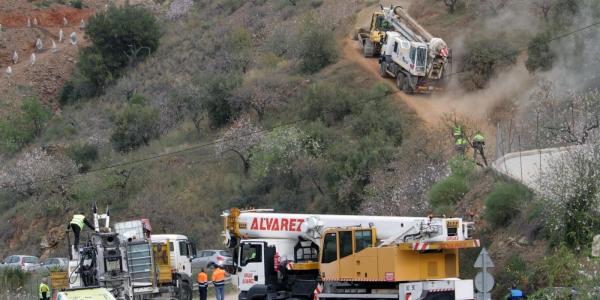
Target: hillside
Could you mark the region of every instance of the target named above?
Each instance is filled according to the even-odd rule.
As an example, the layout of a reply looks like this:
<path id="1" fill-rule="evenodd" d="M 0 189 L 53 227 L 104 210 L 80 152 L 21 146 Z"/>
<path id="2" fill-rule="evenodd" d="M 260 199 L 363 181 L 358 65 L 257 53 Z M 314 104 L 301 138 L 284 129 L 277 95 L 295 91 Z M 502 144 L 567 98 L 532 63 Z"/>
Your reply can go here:
<path id="1" fill-rule="evenodd" d="M 573 155 L 587 173 L 569 170 L 572 181 L 558 180 L 568 168 L 557 166 L 545 177 L 548 194 L 537 194 L 481 165 L 456 155 L 449 129 L 459 122 L 470 136 L 479 130 L 485 134 L 488 162 L 508 152 L 584 143 L 596 149 L 598 106 L 597 77 L 593 31 L 572 36 L 579 48 L 563 41 L 545 39 L 585 26 L 588 14 L 599 7 L 586 0 L 555 0 L 549 15 L 540 15 L 539 6 L 523 1 L 459 1 L 452 14 L 441 0 L 396 1 L 433 34 L 447 41 L 453 52 L 449 82 L 443 92 L 427 95 L 410 95 L 397 91 L 393 80 L 380 77 L 377 59 L 362 57 L 360 48 L 350 37 L 357 27 L 365 27 L 378 4 L 373 1 L 278 1 L 260 0 L 136 1 L 132 7 L 119 2 L 107 9 L 102 1 L 87 1 L 81 9 L 50 1 L 20 1 L 0 4 L 0 67 L 12 66 L 13 74 L 0 80 L 3 120 L 0 124 L 0 215 L 5 221 L 0 226 L 0 256 L 23 252 L 44 257 L 66 255 L 65 225 L 75 211 L 89 212 L 93 203 L 109 208 L 113 221 L 149 217 L 155 232 L 176 232 L 188 235 L 201 248 L 221 247 L 222 212 L 232 207 L 272 208 L 287 212 L 390 215 L 447 214 L 474 220 L 478 236 L 496 261 L 497 298 L 513 283 L 533 292 L 546 288 L 573 285 L 585 286 L 594 278 L 561 271 L 565 263 L 581 264 L 581 273 L 593 274 L 597 263 L 588 261 L 592 235 L 597 232 L 595 192 L 587 194 L 576 188 L 583 181 L 588 188 L 597 182 L 578 179 L 596 176 L 594 161 Z M 55 39 L 61 27 L 67 36 L 74 30 L 80 38 L 77 48 L 67 42 L 59 43 L 56 54 L 47 48 L 38 52 L 34 66 L 29 60 L 36 38 Z M 128 24 L 113 30 L 127 33 L 141 27 L 142 43 L 129 45 L 117 38 L 102 48 L 102 42 L 119 34 L 102 35 L 110 17 Z M 463 253 L 463 277 L 473 277 L 475 250 Z M 13 49 L 23 52 L 17 65 L 10 62 Z M 586 223 L 569 223 L 571 210 Z M 36 18 L 38 26 L 27 27 L 27 18 Z M 562 13 L 565 6 L 573 10 L 571 16 Z M 82 18 L 87 27 L 78 28 Z"/>

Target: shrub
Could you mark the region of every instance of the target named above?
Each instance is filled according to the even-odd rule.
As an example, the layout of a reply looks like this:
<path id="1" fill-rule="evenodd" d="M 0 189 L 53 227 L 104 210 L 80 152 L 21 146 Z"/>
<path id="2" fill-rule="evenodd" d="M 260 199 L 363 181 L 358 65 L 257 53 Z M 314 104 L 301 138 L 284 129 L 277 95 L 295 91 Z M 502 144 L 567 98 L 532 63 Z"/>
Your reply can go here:
<path id="1" fill-rule="evenodd" d="M 442 214 L 451 211 L 451 209 L 469 190 L 464 178 L 454 175 L 452 175 L 433 185 L 428 195 L 429 201 L 432 208 L 435 213 Z"/>
<path id="2" fill-rule="evenodd" d="M 234 89 L 238 87 L 241 82 L 240 77 L 236 74 L 218 74 L 205 78 L 201 84 L 201 97 L 204 101 L 204 108 L 205 108 L 209 118 L 211 127 L 215 128 L 219 128 L 227 124 L 237 116 L 238 112 L 231 104 L 230 100 L 233 94 Z"/>
<path id="3" fill-rule="evenodd" d="M 0 271 L 0 285 L 3 291 L 11 291 L 13 292 L 24 288 L 26 284 L 31 277 L 31 273 L 25 272 L 17 268 L 5 268 Z"/>
<path id="4" fill-rule="evenodd" d="M 6 120 L 0 121 L 0 147 L 3 151 L 11 153 L 19 150 L 32 141 L 40 134 L 52 115 L 49 109 L 45 107 L 35 98 L 26 98 L 21 105 L 21 113 L 10 117 Z"/>
<path id="5" fill-rule="evenodd" d="M 495 289 L 495 299 L 503 299 L 506 293 L 507 289 L 511 288 L 512 286 L 525 287 L 529 285 L 529 279 L 531 275 L 532 268 L 528 267 L 528 265 L 520 256 L 516 254 L 511 254 L 508 258 L 506 262 L 499 271 L 497 275 L 496 281 L 498 285 Z"/>
<path id="6" fill-rule="evenodd" d="M 81 51 L 79 60 L 77 64 L 77 76 L 82 77 L 68 83 L 61 93 L 60 98 L 61 103 L 65 104 L 73 102 L 82 97 L 88 97 L 96 95 L 101 92 L 107 84 L 120 76 L 124 68 L 131 66 L 143 59 L 158 48 L 159 40 L 161 34 L 155 18 L 151 12 L 141 6 L 126 5 L 121 7 L 112 6 L 105 12 L 101 12 L 91 17 L 86 27 L 86 37 L 93 43 L 90 47 Z"/>
<path id="7" fill-rule="evenodd" d="M 136 95 L 124 110 L 116 116 L 114 133 L 111 136 L 111 141 L 115 150 L 122 152 L 127 152 L 136 149 L 142 145 L 148 145 L 149 141 L 159 136 L 158 124 L 159 122 L 159 111 L 155 108 L 147 106 L 144 102 L 142 97 Z"/>
<path id="8" fill-rule="evenodd" d="M 537 70 L 546 71 L 552 68 L 553 63 L 555 59 L 555 55 L 550 47 L 550 41 L 551 35 L 547 32 L 543 32 L 538 34 L 529 42 L 528 47 L 528 56 L 525 65 L 529 72 L 533 72 Z"/>
<path id="9" fill-rule="evenodd" d="M 71 146 L 68 150 L 68 154 L 71 159 L 76 163 L 78 167 L 80 172 L 87 172 L 91 167 L 91 163 L 97 160 L 98 156 L 98 150 L 95 145 L 87 144 L 79 144 Z"/>
<path id="10" fill-rule="evenodd" d="M 79 9 L 82 9 L 83 7 L 82 1 L 80 0 L 72 0 L 70 3 L 72 7 Z"/>
<path id="11" fill-rule="evenodd" d="M 524 202 L 529 202 L 532 196 L 532 194 L 524 185 L 512 182 L 498 182 L 485 201 L 486 208 L 485 209 L 484 216 L 485 220 L 489 222 L 495 227 L 504 226 L 510 223 L 514 216 L 518 215 Z"/>
<path id="12" fill-rule="evenodd" d="M 500 67 L 516 63 L 517 53 L 514 48 L 503 38 L 483 38 L 467 42 L 467 49 L 464 60 L 467 73 L 467 79 L 478 89 L 484 88 L 487 83 L 497 71 Z"/>
<path id="13" fill-rule="evenodd" d="M 338 57 L 337 45 L 334 33 L 329 28 L 331 27 L 318 20 L 313 14 L 309 14 L 303 20 L 297 41 L 298 43 L 298 58 L 301 60 L 300 65 L 302 72 L 314 73 L 326 66 L 336 61 Z"/>

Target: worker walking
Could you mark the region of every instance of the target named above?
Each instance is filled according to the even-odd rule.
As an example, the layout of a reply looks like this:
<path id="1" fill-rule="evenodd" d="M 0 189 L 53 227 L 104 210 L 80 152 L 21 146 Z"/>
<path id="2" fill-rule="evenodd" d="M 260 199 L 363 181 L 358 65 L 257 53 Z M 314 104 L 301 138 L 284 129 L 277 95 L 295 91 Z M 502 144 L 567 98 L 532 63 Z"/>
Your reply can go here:
<path id="1" fill-rule="evenodd" d="M 47 277 L 43 277 L 41 282 L 39 286 L 39 299 L 42 300 L 50 300 L 50 290 L 47 284 L 48 282 L 48 281 Z"/>
<path id="2" fill-rule="evenodd" d="M 197 277 L 197 281 L 199 289 L 199 299 L 202 300 L 207 300 L 208 277 L 203 267 L 199 273 L 198 273 Z"/>
<path id="3" fill-rule="evenodd" d="M 477 155 L 479 153 L 481 157 L 484 162 L 485 166 L 487 166 L 487 161 L 484 154 L 485 137 L 484 136 L 480 131 L 477 131 L 473 138 L 472 143 L 472 145 L 471 145 L 474 150 L 473 156 L 473 160 L 476 161 Z"/>
<path id="4" fill-rule="evenodd" d="M 507 300 L 516 300 L 527 299 L 527 296 L 520 290 L 514 286 L 510 289 L 510 293 L 508 297 L 507 296 Z"/>
<path id="5" fill-rule="evenodd" d="M 455 140 L 455 149 L 457 153 L 464 156 L 466 151 L 467 144 L 467 140 L 461 137 Z"/>
<path id="6" fill-rule="evenodd" d="M 455 142 L 455 149 L 458 154 L 464 155 L 466 151 L 466 146 L 467 142 L 463 135 L 462 126 L 458 124 L 455 124 L 452 130 L 452 134 L 454 138 Z"/>
<path id="7" fill-rule="evenodd" d="M 69 224 L 67 229 L 72 229 L 74 234 L 74 247 L 75 251 L 77 251 L 79 243 L 80 237 L 80 233 L 84 228 L 85 224 L 86 225 L 93 230 L 95 230 L 94 226 L 88 222 L 88 221 L 83 213 L 79 213 L 74 215 L 70 223 Z"/>
<path id="8" fill-rule="evenodd" d="M 216 300 L 224 300 L 225 271 L 223 269 L 221 265 L 217 265 L 217 266 L 213 272 L 212 277 L 212 281 L 215 288 Z"/>

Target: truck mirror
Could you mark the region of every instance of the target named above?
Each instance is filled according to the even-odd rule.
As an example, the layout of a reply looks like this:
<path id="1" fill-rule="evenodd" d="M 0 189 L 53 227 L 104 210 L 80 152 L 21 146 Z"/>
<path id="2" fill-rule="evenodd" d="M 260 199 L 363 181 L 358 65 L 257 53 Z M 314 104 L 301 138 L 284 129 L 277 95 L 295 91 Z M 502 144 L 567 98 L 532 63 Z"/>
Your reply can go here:
<path id="1" fill-rule="evenodd" d="M 237 270 L 239 272 L 243 271 L 242 270 L 242 267 L 239 267 L 238 265 Z"/>

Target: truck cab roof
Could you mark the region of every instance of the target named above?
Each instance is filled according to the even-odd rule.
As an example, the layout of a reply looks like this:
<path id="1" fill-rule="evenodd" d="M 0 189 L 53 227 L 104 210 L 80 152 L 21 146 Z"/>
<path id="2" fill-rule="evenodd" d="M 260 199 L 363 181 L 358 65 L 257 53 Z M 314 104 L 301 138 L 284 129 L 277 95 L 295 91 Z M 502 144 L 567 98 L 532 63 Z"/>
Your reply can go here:
<path id="1" fill-rule="evenodd" d="M 155 234 L 151 235 L 151 241 L 154 242 L 164 242 L 168 240 L 188 240 L 188 237 L 184 235 L 176 234 Z"/>

